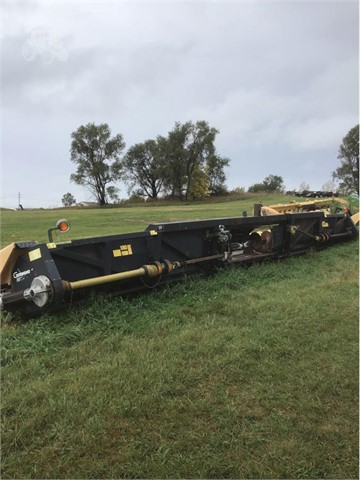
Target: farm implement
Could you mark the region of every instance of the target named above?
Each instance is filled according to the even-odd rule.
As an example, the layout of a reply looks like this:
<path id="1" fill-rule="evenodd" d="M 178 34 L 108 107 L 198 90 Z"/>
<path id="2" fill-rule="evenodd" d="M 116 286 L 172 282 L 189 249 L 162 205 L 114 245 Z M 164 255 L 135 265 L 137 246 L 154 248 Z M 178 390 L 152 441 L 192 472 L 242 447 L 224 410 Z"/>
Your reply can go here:
<path id="1" fill-rule="evenodd" d="M 351 217 L 346 207 L 338 213 L 332 214 L 318 208 L 326 208 L 315 201 L 304 205 L 292 204 L 267 207 L 255 205 L 254 216 L 248 216 L 245 211 L 240 217 L 152 224 L 141 232 L 58 242 L 53 242 L 53 231 L 67 232 L 69 225 L 64 219 L 48 230 L 49 243 L 39 243 L 32 241 L 13 243 L 0 251 L 1 284 L 0 306 L 4 310 L 10 312 L 20 312 L 28 316 L 35 316 L 40 313 L 59 310 L 86 299 L 91 292 L 126 295 L 180 280 L 189 275 L 204 272 L 210 272 L 220 267 L 259 261 L 266 259 L 286 257 L 303 253 L 314 247 L 321 247 L 356 238 L 358 234 L 356 224 L 358 217 Z"/>

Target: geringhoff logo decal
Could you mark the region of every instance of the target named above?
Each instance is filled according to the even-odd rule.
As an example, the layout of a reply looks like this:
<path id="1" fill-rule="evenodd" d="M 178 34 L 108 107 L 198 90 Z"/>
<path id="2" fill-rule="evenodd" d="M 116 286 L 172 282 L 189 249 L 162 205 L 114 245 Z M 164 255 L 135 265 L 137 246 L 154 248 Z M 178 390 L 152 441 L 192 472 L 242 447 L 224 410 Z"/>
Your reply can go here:
<path id="1" fill-rule="evenodd" d="M 19 268 L 17 271 L 13 272 L 13 278 L 18 282 L 23 281 L 31 272 L 31 270 L 19 271 Z"/>

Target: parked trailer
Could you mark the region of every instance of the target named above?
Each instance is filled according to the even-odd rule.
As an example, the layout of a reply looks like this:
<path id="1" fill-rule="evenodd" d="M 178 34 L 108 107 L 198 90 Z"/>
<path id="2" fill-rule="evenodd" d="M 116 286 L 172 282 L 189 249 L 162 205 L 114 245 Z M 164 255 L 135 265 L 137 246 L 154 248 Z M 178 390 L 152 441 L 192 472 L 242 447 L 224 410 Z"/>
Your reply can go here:
<path id="1" fill-rule="evenodd" d="M 241 217 L 152 224 L 141 232 L 114 235 L 53 243 L 52 230 L 66 231 L 69 225 L 65 220 L 59 221 L 56 227 L 49 229 L 49 243 L 25 242 L 13 243 L 0 251 L 1 285 L 0 305 L 3 310 L 9 312 L 20 312 L 28 316 L 35 316 L 40 313 L 59 310 L 85 299 L 94 291 L 110 294 L 127 294 L 144 290 L 182 279 L 186 276 L 202 272 L 210 272 L 217 268 L 274 258 L 280 258 L 300 254 L 314 247 L 319 247 L 357 238 L 358 231 L 351 217 L 346 213 L 327 215 L 322 211 L 298 213 L 273 213 L 263 217 L 258 209 L 258 215 L 247 216 L 245 211 Z"/>

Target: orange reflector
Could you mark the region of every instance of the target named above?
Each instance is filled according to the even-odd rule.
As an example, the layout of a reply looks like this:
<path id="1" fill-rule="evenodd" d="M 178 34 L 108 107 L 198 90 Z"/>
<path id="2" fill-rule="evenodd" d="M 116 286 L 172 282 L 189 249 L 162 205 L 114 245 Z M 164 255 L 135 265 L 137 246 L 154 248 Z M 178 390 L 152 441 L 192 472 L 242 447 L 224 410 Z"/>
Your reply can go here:
<path id="1" fill-rule="evenodd" d="M 67 232 L 70 228 L 70 225 L 68 221 L 64 219 L 57 221 L 56 227 L 59 231 L 63 233 Z"/>

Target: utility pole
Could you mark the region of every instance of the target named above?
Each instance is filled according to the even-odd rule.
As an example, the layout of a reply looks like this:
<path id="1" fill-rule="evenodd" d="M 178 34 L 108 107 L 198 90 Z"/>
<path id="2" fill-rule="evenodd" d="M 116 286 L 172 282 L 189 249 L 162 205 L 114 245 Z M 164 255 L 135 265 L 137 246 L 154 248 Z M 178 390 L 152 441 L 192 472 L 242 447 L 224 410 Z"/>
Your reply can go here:
<path id="1" fill-rule="evenodd" d="M 18 192 L 18 208 L 21 210 L 23 210 L 23 207 L 20 202 L 21 200 L 21 194 L 22 193 Z"/>

